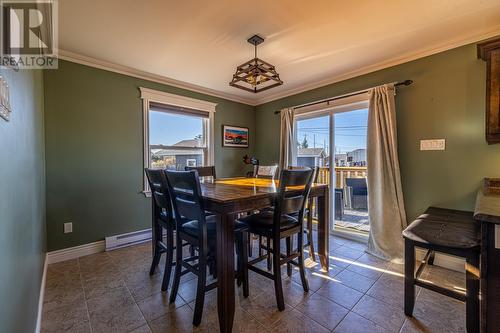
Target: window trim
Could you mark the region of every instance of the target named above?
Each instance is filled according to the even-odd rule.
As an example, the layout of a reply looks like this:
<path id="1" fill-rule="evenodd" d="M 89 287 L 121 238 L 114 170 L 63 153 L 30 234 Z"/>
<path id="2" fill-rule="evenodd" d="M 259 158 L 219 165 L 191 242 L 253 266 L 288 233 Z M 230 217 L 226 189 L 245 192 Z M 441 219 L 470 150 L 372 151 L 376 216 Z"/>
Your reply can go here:
<path id="1" fill-rule="evenodd" d="M 206 129 L 207 137 L 206 148 L 208 151 L 206 165 L 214 165 L 214 149 L 215 147 L 214 142 L 215 138 L 214 127 L 214 119 L 217 103 L 214 103 L 206 101 L 178 95 L 142 87 L 139 87 L 140 93 L 140 97 L 143 102 L 143 165 L 143 169 L 149 167 L 150 163 L 149 142 L 149 120 L 150 102 L 152 102 L 189 109 L 198 110 L 208 112 L 208 128 Z M 144 171 L 142 171 L 143 175 L 143 189 L 142 193 L 148 197 L 151 196 L 149 185 Z"/>

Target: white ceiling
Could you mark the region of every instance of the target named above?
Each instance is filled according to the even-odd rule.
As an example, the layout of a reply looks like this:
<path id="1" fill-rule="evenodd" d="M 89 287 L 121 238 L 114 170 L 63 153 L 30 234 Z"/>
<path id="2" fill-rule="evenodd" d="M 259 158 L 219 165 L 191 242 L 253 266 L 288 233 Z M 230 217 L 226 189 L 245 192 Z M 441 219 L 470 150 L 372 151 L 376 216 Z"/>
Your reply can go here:
<path id="1" fill-rule="evenodd" d="M 126 72 L 151 73 L 157 80 L 252 104 L 257 104 L 444 50 L 500 34 L 500 0 L 358 0 L 354 1 L 256 0 L 249 1 L 221 0 L 204 1 L 200 0 L 64 0 L 59 2 L 59 45 L 62 58 L 98 63 Z M 259 57 L 275 65 L 285 85 L 256 94 L 243 91 L 228 85 L 236 66 L 253 57 L 253 47 L 245 39 L 257 33 L 267 39 L 259 48 Z"/>

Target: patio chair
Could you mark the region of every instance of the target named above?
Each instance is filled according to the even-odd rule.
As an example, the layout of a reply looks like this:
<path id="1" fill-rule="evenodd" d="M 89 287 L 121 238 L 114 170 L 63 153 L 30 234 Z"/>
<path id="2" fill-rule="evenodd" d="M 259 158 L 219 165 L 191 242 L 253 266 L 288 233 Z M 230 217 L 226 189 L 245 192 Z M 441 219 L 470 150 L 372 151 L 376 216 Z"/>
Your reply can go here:
<path id="1" fill-rule="evenodd" d="M 346 178 L 346 186 L 351 189 L 349 194 L 351 203 L 352 209 L 357 210 L 367 210 L 368 206 L 368 200 L 367 185 L 366 178 Z"/>

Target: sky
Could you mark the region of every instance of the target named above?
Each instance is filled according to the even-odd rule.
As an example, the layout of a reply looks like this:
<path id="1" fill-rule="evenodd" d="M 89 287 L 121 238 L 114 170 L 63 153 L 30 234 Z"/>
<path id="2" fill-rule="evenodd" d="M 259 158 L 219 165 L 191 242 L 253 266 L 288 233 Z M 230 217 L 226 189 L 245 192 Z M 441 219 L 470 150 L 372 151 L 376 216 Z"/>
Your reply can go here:
<path id="1" fill-rule="evenodd" d="M 203 132 L 203 123 L 202 119 L 198 117 L 186 116 L 155 111 L 150 111 L 149 115 L 150 127 L 149 131 L 150 133 L 150 144 L 153 145 L 159 144 L 168 145 L 172 145 L 182 140 L 189 139 L 194 139 L 197 135 L 201 135 Z"/>
<path id="2" fill-rule="evenodd" d="M 341 153 L 349 152 L 356 149 L 366 148 L 366 136 L 368 116 L 368 109 L 355 110 L 355 111 L 334 114 L 334 128 L 336 152 Z M 299 121 L 297 125 L 297 138 L 300 144 L 306 135 L 309 148 L 325 148 L 329 153 L 329 116 L 325 116 L 316 118 Z"/>

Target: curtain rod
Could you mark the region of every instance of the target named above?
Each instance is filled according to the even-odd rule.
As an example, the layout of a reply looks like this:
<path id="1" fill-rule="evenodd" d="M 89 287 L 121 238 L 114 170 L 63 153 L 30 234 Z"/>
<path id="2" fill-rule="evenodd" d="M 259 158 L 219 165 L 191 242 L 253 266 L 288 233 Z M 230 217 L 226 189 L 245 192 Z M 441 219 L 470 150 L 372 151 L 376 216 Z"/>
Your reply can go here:
<path id="1" fill-rule="evenodd" d="M 358 95 L 365 93 L 369 91 L 369 89 L 365 89 L 365 90 L 360 91 L 335 97 L 322 100 L 303 104 L 293 107 L 295 109 L 299 109 L 305 107 L 323 103 L 327 102 L 327 103 L 332 101 Z M 414 80 L 406 80 L 395 83 L 394 86 L 407 86 L 412 84 Z M 279 115 L 281 111 L 275 111 L 274 113 Z"/>

